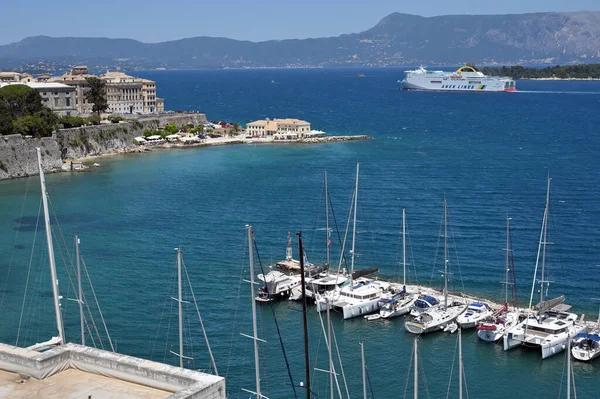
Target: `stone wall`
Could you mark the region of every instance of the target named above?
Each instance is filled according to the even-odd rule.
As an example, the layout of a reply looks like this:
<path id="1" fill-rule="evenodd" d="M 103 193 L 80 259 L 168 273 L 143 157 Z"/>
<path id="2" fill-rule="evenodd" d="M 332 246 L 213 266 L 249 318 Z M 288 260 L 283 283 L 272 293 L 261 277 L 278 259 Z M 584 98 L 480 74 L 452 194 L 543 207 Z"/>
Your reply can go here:
<path id="1" fill-rule="evenodd" d="M 41 148 L 42 160 L 42 165 L 45 171 L 51 172 L 60 171 L 63 163 L 61 156 L 61 149 L 57 140 L 51 137 L 39 139 L 29 138 L 25 138 L 20 135 L 10 135 L 8 136 L 0 136 L 0 180 L 4 179 L 22 177 L 38 174 L 38 168 L 36 148 Z"/>
<path id="2" fill-rule="evenodd" d="M 42 148 L 42 164 L 45 172 L 53 172 L 60 171 L 65 160 L 118 153 L 130 151 L 136 148 L 133 138 L 142 135 L 143 130 L 152 129 L 171 123 L 181 126 L 191 123 L 196 124 L 206 123 L 206 114 L 198 113 L 196 114 L 179 114 L 140 118 L 136 120 L 124 123 L 101 125 L 59 130 L 53 137 L 39 139 L 25 138 L 20 135 L 0 136 L 0 180 L 5 179 L 29 176 L 38 174 L 36 147 Z"/>

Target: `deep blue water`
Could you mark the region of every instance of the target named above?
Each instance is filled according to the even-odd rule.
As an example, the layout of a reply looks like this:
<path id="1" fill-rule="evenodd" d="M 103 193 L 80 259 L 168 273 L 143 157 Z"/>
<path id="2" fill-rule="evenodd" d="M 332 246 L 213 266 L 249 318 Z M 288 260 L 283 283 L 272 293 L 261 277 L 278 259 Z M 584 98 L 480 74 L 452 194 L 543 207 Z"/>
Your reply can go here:
<path id="1" fill-rule="evenodd" d="M 298 117 L 331 134 L 370 134 L 373 140 L 322 145 L 253 145 L 166 151 L 101 159 L 102 167 L 85 174 L 55 174 L 47 177 L 49 193 L 70 251 L 73 233 L 81 234 L 81 247 L 118 352 L 175 363 L 176 335 L 173 276 L 176 246 L 182 248 L 221 374 L 226 375 L 230 398 L 246 398 L 240 387 L 253 389 L 252 343 L 238 333 L 251 333 L 249 292 L 245 224 L 253 223 L 263 265 L 284 257 L 288 231 L 302 231 L 310 260 L 316 263 L 324 261 L 324 222 L 323 171 L 328 171 L 330 194 L 342 236 L 352 194 L 356 162 L 360 162 L 357 267 L 379 266 L 384 277 L 399 278 L 401 211 L 406 207 L 412 252 L 419 284 L 440 286 L 442 262 L 436 256 L 443 197 L 448 200 L 452 235 L 451 246 L 452 288 L 495 299 L 502 299 L 506 216 L 511 217 L 520 298 L 525 303 L 529 297 L 544 205 L 547 175 L 552 176 L 548 263 L 551 296 L 564 294 L 575 310 L 596 318 L 600 283 L 600 177 L 597 172 L 600 156 L 600 82 L 518 81 L 519 94 L 403 92 L 397 89 L 401 69 L 314 69 L 300 70 L 151 71 L 137 74 L 155 80 L 168 109 L 205 111 L 210 119 L 246 122 L 263 117 Z M 39 178 L 0 182 L 0 275 L 4 284 L 0 288 L 0 342 L 16 342 L 23 295 L 31 256 L 31 270 L 19 346 L 46 339 L 52 331 L 52 305 L 42 229 L 32 250 L 39 205 Z M 463 339 L 466 377 L 471 398 L 559 396 L 564 355 L 541 361 L 538 353 L 518 349 L 508 352 L 480 341 L 469 331 Z M 413 338 L 404 332 L 401 319 L 389 322 L 345 321 L 336 316 L 334 322 L 352 398 L 362 394 L 359 341 L 363 341 L 375 397 L 404 397 Z M 426 373 L 421 389 L 432 397 L 445 396 L 457 337 L 438 334 L 421 339 L 420 354 Z M 260 335 L 268 341 L 261 346 L 264 393 L 271 398 L 292 397 L 269 306 L 262 306 Z M 284 302 L 275 307 L 296 384 L 302 380 L 303 367 L 300 305 Z M 69 340 L 79 340 L 77 316 L 60 251 L 56 251 Z M 574 365 L 579 397 L 598 397 L 600 363 Z M 194 312 L 190 307 L 188 341 L 195 349 L 194 368 L 207 369 L 209 363 Z M 312 359 L 316 367 L 326 368 L 326 353 L 316 313 L 309 312 Z M 315 371 L 314 388 L 319 395 L 327 395 L 327 375 Z M 457 394 L 456 365 L 451 395 Z M 339 244 L 334 243 L 334 261 L 339 258 Z"/>

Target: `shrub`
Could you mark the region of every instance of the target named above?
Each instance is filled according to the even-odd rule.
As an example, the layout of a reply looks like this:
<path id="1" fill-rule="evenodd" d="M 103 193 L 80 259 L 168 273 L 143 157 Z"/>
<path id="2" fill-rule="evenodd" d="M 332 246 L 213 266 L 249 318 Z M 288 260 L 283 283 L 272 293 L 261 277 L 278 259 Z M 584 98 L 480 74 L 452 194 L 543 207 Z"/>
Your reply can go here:
<path id="1" fill-rule="evenodd" d="M 93 115 L 88 118 L 88 119 L 91 124 L 95 125 L 99 125 L 101 120 L 100 116 L 96 115 Z"/>
<path id="2" fill-rule="evenodd" d="M 64 128 L 73 128 L 83 126 L 87 124 L 88 120 L 82 117 L 74 116 L 63 116 L 59 118 L 59 123 L 63 125 Z"/>
<path id="3" fill-rule="evenodd" d="M 124 120 L 125 119 L 121 116 L 117 115 L 112 115 L 107 119 L 113 123 L 118 123 Z"/>
<path id="4" fill-rule="evenodd" d="M 7 173 L 8 173 L 8 168 L 6 164 L 1 160 L 0 161 L 0 170 L 2 170 Z"/>
<path id="5" fill-rule="evenodd" d="M 155 133 L 155 131 L 148 129 L 147 129 L 143 131 L 143 135 L 144 137 L 148 137 L 154 135 Z"/>
<path id="6" fill-rule="evenodd" d="M 202 126 L 197 126 L 193 128 L 190 131 L 190 133 L 196 133 L 204 131 L 204 127 Z"/>

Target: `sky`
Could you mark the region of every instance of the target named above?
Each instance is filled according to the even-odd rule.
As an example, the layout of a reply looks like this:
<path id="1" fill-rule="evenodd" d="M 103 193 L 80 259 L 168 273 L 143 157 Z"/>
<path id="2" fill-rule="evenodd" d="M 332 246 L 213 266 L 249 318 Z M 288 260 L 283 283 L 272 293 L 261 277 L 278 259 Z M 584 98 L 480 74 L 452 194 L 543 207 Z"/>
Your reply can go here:
<path id="1" fill-rule="evenodd" d="M 15 42 L 34 35 L 92 37 L 129 38 L 145 42 L 157 42 L 197 36 L 225 37 L 242 40 L 258 41 L 282 39 L 335 36 L 345 33 L 361 32 L 375 26 L 380 19 L 393 12 L 398 12 L 428 16 L 455 14 L 508 14 L 547 11 L 567 11 L 600 10 L 600 0 L 504 0 L 500 1 L 482 0 L 395 0 L 225 0 L 105 0 L 92 2 L 88 0 L 0 0 L 0 44 Z"/>

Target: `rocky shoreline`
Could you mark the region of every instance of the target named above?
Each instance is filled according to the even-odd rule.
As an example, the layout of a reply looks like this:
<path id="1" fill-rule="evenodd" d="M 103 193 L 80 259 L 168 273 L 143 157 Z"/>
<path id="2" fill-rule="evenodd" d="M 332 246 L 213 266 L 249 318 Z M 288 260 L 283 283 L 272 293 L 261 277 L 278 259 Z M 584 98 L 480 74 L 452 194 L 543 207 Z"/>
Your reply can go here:
<path id="1" fill-rule="evenodd" d="M 198 123 L 205 119 L 204 115 L 193 114 L 156 118 L 125 123 L 60 130 L 52 137 L 40 139 L 27 138 L 20 135 L 0 136 L 0 180 L 32 176 L 38 174 L 36 152 L 36 147 L 42 147 L 42 162 L 45 173 L 83 171 L 97 165 L 95 160 L 108 156 L 149 152 L 161 149 L 180 148 L 193 148 L 226 145 L 251 144 L 318 144 L 371 139 L 368 135 L 345 136 L 329 136 L 290 140 L 276 140 L 271 137 L 265 138 L 249 138 L 243 134 L 230 137 L 207 138 L 198 142 L 188 143 L 164 142 L 154 144 L 148 143 L 141 145 L 135 144 L 133 138 L 139 135 L 143 129 L 160 125 L 170 122 L 185 124 L 191 121 Z"/>

